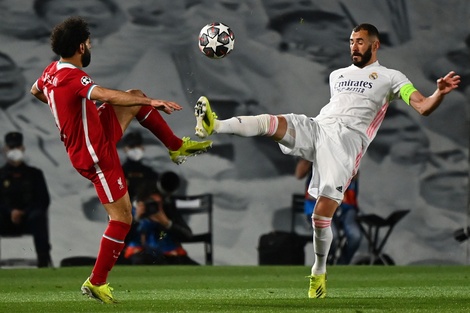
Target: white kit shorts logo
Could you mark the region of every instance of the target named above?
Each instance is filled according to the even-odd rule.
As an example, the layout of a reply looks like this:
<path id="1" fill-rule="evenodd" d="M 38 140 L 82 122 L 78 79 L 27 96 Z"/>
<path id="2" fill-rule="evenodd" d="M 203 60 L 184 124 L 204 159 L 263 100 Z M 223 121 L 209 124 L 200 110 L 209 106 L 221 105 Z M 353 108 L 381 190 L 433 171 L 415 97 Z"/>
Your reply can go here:
<path id="1" fill-rule="evenodd" d="M 81 79 L 81 83 L 85 86 L 94 82 L 92 80 L 91 78 L 87 76 L 83 76 Z"/>

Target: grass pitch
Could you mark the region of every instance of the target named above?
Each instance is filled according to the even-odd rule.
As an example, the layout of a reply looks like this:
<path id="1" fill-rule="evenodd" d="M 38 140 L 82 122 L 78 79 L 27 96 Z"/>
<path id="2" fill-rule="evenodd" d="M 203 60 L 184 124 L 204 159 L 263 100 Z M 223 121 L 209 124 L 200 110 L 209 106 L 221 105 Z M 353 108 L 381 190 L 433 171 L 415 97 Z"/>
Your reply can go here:
<path id="1" fill-rule="evenodd" d="M 177 266 L 116 266 L 110 274 L 109 280 L 119 303 L 114 305 L 105 305 L 81 295 L 80 288 L 90 271 L 89 267 L 46 269 L 0 269 L 0 312 L 22 313 L 27 312 L 203 312 L 344 312 L 364 313 L 370 312 L 470 312 L 470 267 L 460 266 L 329 266 L 326 299 L 307 299 L 309 267 L 293 266 L 199 266 L 195 267 Z"/>

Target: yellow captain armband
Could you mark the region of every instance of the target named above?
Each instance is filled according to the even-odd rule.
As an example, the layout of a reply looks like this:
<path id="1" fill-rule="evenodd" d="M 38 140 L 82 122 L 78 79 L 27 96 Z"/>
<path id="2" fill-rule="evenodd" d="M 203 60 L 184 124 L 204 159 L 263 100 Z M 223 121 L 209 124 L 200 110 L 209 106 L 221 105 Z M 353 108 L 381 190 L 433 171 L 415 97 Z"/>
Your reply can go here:
<path id="1" fill-rule="evenodd" d="M 403 85 L 400 89 L 400 94 L 402 99 L 409 105 L 410 105 L 410 97 L 413 92 L 418 90 L 410 83 Z"/>

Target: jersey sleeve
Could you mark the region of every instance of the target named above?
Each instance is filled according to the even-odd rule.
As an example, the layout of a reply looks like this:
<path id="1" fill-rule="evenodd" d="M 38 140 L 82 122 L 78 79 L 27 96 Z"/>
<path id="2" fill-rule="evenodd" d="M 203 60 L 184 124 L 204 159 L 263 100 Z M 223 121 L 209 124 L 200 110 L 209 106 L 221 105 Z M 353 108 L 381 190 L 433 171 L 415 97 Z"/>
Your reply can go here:
<path id="1" fill-rule="evenodd" d="M 411 81 L 402 73 L 398 71 L 392 71 L 391 78 L 391 85 L 394 99 L 398 99 L 401 98 L 400 91 L 400 90 L 403 86 L 407 84 L 411 84 Z"/>
<path id="2" fill-rule="evenodd" d="M 43 82 L 41 78 L 38 78 L 35 82 L 34 84 L 37 89 L 42 92 L 43 88 Z"/>
<path id="3" fill-rule="evenodd" d="M 75 92 L 81 97 L 90 100 L 90 97 L 91 91 L 96 85 L 91 78 L 84 71 L 80 70 L 76 70 L 71 73 L 68 80 L 68 84 L 70 85 L 71 89 L 76 91 Z"/>
<path id="4" fill-rule="evenodd" d="M 51 69 L 55 66 L 57 62 L 53 62 L 46 67 L 40 77 L 36 80 L 34 84 L 39 91 L 43 92 L 44 86 L 45 76 L 46 78 L 48 74 Z"/>

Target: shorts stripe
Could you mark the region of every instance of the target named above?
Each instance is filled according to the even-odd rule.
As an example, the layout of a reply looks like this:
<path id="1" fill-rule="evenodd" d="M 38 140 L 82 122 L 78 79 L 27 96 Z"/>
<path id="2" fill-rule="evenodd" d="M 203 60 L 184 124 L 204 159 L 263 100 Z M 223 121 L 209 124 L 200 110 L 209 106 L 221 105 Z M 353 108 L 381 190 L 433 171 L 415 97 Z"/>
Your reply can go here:
<path id="1" fill-rule="evenodd" d="M 110 203 L 115 201 L 114 200 L 111 191 L 103 173 L 101 169 L 98 164 L 95 164 L 95 166 L 96 172 L 103 188 L 108 199 Z"/>

